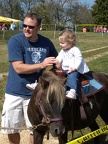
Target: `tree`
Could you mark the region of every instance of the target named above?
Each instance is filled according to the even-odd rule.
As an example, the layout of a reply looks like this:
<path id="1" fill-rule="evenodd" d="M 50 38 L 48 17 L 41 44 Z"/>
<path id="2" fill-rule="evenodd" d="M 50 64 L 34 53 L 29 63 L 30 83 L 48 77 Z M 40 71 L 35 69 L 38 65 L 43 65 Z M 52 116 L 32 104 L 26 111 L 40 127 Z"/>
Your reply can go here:
<path id="1" fill-rule="evenodd" d="M 25 14 L 27 14 L 27 13 L 32 11 L 33 9 L 33 7 L 35 7 L 38 1 L 39 3 L 39 0 L 0 0 L 0 9 L 3 11 L 0 11 L 0 15 L 6 16 L 11 18 L 22 19 L 24 18 Z"/>
<path id="2" fill-rule="evenodd" d="M 92 18 L 91 11 L 88 6 L 83 4 L 82 6 L 82 4 L 77 1 L 79 0 L 40 0 L 40 3 L 34 7 L 36 8 L 33 9 L 37 14 L 38 12 L 43 19 L 43 23 L 50 24 L 75 24 L 88 23 L 92 23 Z"/>
<path id="3" fill-rule="evenodd" d="M 39 14 L 42 17 L 44 25 L 45 24 L 56 24 L 61 25 L 74 24 L 91 23 L 92 23 L 92 17 L 91 12 L 88 6 L 80 3 L 79 2 L 78 0 L 15 0 L 0 0 L 0 9 L 3 11 L 0 11 L 0 13 L 1 15 L 13 18 L 19 19 L 23 19 L 24 16 L 29 12 L 35 12 Z"/>
<path id="4" fill-rule="evenodd" d="M 107 25 L 108 23 L 108 0 L 95 0 L 95 3 L 92 7 L 92 14 L 94 21 L 94 23 L 99 24 Z"/>
<path id="5" fill-rule="evenodd" d="M 2 10 L 0 13 L 1 15 L 12 18 L 21 19 L 22 19 L 22 18 L 24 11 L 22 9 L 20 4 L 18 0 L 17 1 L 11 0 L 0 0 L 0 7 Z"/>
<path id="6" fill-rule="evenodd" d="M 64 7 L 65 23 L 69 24 L 68 23 L 74 24 L 91 23 L 92 23 L 92 19 L 91 10 L 89 9 L 89 5 L 88 7 L 85 3 L 85 5 L 80 3 L 76 0 L 68 0 L 65 6 Z"/>
<path id="7" fill-rule="evenodd" d="M 20 3 L 18 1 L 10 0 L 0 0 L 0 4 L 1 12 L 0 10 L 1 15 L 8 17 L 13 18 L 19 19 L 20 17 L 19 12 L 22 16 L 23 11 L 20 6 Z"/>
<path id="8" fill-rule="evenodd" d="M 20 0 L 21 7 L 23 10 L 24 11 L 24 15 L 28 13 L 28 12 L 32 12 L 33 10 L 33 9 L 39 1 L 40 0 Z"/>
<path id="9" fill-rule="evenodd" d="M 41 18 L 42 16 L 42 22 L 45 24 L 51 24 L 53 20 L 52 18 L 51 20 L 51 15 L 49 14 L 53 12 L 50 12 L 49 5 L 50 4 L 46 1 L 45 0 L 41 0 L 38 5 L 36 5 L 33 9 L 33 11 L 39 14 L 40 16 Z"/>

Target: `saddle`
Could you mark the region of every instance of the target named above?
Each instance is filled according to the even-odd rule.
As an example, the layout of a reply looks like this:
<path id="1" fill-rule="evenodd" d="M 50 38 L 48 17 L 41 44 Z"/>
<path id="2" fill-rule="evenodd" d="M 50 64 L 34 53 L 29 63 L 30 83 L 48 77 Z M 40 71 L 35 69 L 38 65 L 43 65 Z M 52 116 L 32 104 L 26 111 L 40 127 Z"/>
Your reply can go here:
<path id="1" fill-rule="evenodd" d="M 58 77 L 62 78 L 66 78 L 66 72 L 61 68 L 58 69 L 54 67 L 54 68 L 51 69 L 51 71 L 53 71 Z M 84 85 L 89 83 L 89 80 L 87 78 L 86 79 L 84 75 L 81 75 L 80 78 L 80 85 Z M 85 96 L 82 90 L 82 100 L 84 103 L 88 101 L 88 100 Z"/>
<path id="2" fill-rule="evenodd" d="M 86 73 L 88 74 L 81 74 L 79 78 L 79 84 L 81 88 L 82 96 L 83 99 L 85 95 L 87 97 L 92 96 L 98 92 L 104 89 L 103 85 L 97 81 L 92 77 L 92 73 L 90 72 Z M 66 73 L 63 69 L 59 68 L 61 69 L 52 68 L 54 69 L 50 69 L 57 75 L 59 76 L 57 77 L 64 78 L 66 77 Z"/>
<path id="3" fill-rule="evenodd" d="M 57 75 L 59 76 L 57 77 L 64 78 L 66 77 L 66 73 L 63 69 L 59 68 L 61 69 L 53 68 L 50 70 L 52 71 Z M 82 86 L 89 83 L 89 79 L 86 79 L 88 78 L 84 76 L 86 75 L 81 75 L 80 77 L 80 81 Z"/>
<path id="4" fill-rule="evenodd" d="M 90 81 L 84 74 L 80 76 L 80 78 L 81 86 L 82 86 L 86 85 L 90 83 Z"/>

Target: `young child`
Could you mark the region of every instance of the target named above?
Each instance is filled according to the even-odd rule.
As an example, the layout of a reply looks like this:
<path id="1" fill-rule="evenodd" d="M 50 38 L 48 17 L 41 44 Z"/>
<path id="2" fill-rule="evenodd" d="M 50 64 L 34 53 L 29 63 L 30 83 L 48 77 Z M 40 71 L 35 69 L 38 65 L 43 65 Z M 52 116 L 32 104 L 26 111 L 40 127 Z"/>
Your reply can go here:
<path id="1" fill-rule="evenodd" d="M 76 99 L 78 95 L 79 98 L 81 98 L 81 92 L 79 86 L 79 78 L 80 74 L 88 73 L 89 71 L 89 69 L 85 62 L 79 49 L 76 45 L 76 37 L 73 31 L 69 30 L 65 30 L 63 31 L 59 34 L 59 43 L 62 49 L 61 50 L 56 58 L 56 67 L 59 68 L 61 66 L 64 71 L 65 69 L 67 77 L 68 78 L 66 84 L 66 98 L 69 99 Z"/>
<path id="2" fill-rule="evenodd" d="M 81 98 L 81 92 L 79 86 L 79 78 L 80 74 L 88 73 L 90 71 L 82 56 L 81 52 L 77 46 L 76 48 L 76 37 L 73 31 L 69 30 L 63 30 L 59 35 L 59 43 L 62 49 L 61 50 L 56 58 L 56 67 L 58 68 L 62 67 L 63 70 L 65 70 L 68 78 L 66 84 L 66 98 L 69 99 L 76 99 L 77 97 Z M 25 86 L 29 89 L 34 90 L 37 85 L 37 82 L 36 82 L 32 84 L 28 84 Z"/>

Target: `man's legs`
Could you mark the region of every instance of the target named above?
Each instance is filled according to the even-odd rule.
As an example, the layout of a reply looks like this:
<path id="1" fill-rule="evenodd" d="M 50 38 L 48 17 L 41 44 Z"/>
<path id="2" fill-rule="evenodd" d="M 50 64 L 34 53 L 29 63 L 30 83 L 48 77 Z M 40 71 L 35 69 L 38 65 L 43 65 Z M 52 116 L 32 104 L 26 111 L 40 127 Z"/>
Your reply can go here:
<path id="1" fill-rule="evenodd" d="M 12 144 L 20 144 L 20 134 L 18 133 L 14 133 L 16 134 L 8 134 L 9 143 Z"/>
<path id="2" fill-rule="evenodd" d="M 20 134 L 18 133 L 14 133 L 16 134 L 8 134 L 9 143 L 12 144 L 20 144 Z M 34 138 L 32 134 L 30 134 L 30 144 L 34 144 Z"/>
<path id="3" fill-rule="evenodd" d="M 30 134 L 30 144 L 34 144 L 34 139 L 33 134 Z"/>
<path id="4" fill-rule="evenodd" d="M 28 107 L 28 106 L 30 99 L 25 98 L 23 102 L 23 109 L 25 121 L 26 125 L 28 128 L 31 127 L 32 127 L 32 125 L 29 120 L 27 111 Z M 31 130 L 30 135 L 30 144 L 34 144 L 34 140 L 33 133 Z"/>
<path id="5" fill-rule="evenodd" d="M 25 116 L 26 124 L 29 128 L 29 125 L 31 128 L 31 124 L 28 119 L 27 113 L 27 109 L 29 101 L 29 99 L 25 99 L 17 96 L 13 96 L 8 94 L 5 94 L 5 101 L 3 106 L 2 115 L 2 119 L 1 126 L 4 127 L 21 127 L 23 126 L 24 116 Z M 12 130 L 2 129 L 2 131 L 3 133 L 8 135 L 9 143 L 12 144 L 20 144 L 20 130 Z M 30 135 L 30 138 L 31 144 L 34 144 L 33 135 Z M 23 106 L 22 104 L 23 102 Z M 13 116 L 14 114 L 14 118 Z"/>
<path id="6" fill-rule="evenodd" d="M 22 105 L 23 98 L 20 97 L 7 94 L 5 94 L 5 99 L 2 112 L 2 119 L 1 126 L 4 127 L 16 127 L 14 128 L 22 127 L 23 125 L 24 119 Z M 5 134 L 7 134 L 9 140 L 9 144 L 20 144 L 20 130 L 14 129 L 2 129 L 1 132 Z"/>

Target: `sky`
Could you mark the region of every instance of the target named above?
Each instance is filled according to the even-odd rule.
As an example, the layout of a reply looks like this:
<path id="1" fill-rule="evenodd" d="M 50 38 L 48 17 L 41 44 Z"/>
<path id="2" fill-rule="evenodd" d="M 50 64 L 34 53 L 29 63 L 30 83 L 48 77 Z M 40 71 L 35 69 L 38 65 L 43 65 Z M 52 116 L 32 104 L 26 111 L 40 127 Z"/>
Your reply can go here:
<path id="1" fill-rule="evenodd" d="M 94 0 L 79 0 L 79 2 L 87 4 L 90 6 L 92 6 L 94 4 Z"/>

